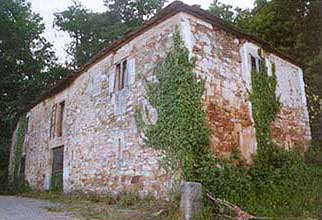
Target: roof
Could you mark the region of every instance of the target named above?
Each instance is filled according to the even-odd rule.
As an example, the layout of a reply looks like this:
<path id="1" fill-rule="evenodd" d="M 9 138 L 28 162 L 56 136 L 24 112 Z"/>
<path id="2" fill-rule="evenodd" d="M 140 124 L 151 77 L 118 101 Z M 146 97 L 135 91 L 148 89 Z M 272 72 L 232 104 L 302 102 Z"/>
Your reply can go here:
<path id="1" fill-rule="evenodd" d="M 27 106 L 27 111 L 42 101 L 55 95 L 70 86 L 78 76 L 87 71 L 91 67 L 111 53 L 115 52 L 124 45 L 135 38 L 158 24 L 180 12 L 184 12 L 207 22 L 239 37 L 247 40 L 260 46 L 265 50 L 272 53 L 293 64 L 300 67 L 303 67 L 303 65 L 297 61 L 291 56 L 284 53 L 273 47 L 268 43 L 253 36 L 245 33 L 239 29 L 217 17 L 213 15 L 207 11 L 195 6 L 190 6 L 180 1 L 175 1 L 163 9 L 155 16 L 137 30 L 127 34 L 122 38 L 114 42 L 109 46 L 105 48 L 98 53 L 89 60 L 86 64 L 82 66 L 76 71 L 64 78 L 58 81 L 56 85 L 52 88 L 43 94 L 39 99 Z"/>

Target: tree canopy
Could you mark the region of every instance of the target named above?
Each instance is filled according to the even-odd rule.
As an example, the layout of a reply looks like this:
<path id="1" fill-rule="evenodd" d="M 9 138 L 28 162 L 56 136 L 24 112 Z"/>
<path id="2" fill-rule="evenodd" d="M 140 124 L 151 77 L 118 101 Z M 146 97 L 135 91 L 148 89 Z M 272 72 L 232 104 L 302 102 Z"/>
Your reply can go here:
<path id="1" fill-rule="evenodd" d="M 61 12 L 55 14 L 55 24 L 59 30 L 67 31 L 73 42 L 66 49 L 67 53 L 72 56 L 72 67 L 77 68 L 84 64 L 96 53 L 108 45 L 113 41 L 121 37 L 126 33 L 138 27 L 145 21 L 154 15 L 157 11 L 161 9 L 165 2 L 165 0 L 151 0 L 147 1 L 139 0 L 132 1 L 124 0 L 112 1 L 114 0 L 105 0 L 104 3 L 107 9 L 104 13 L 95 13 L 86 8 L 77 1 L 65 11 Z"/>
<path id="2" fill-rule="evenodd" d="M 51 86 L 66 73 L 66 69 L 56 64 L 56 58 L 51 45 L 42 35 L 44 31 L 45 27 L 40 16 L 32 12 L 30 3 L 25 0 L 2 0 L 0 3 L 0 126 L 1 130 L 0 139 L 0 179 L 1 173 L 5 173 L 8 159 L 10 136 L 18 114 L 24 110 L 28 104 L 38 98 L 42 91 L 47 89 Z"/>

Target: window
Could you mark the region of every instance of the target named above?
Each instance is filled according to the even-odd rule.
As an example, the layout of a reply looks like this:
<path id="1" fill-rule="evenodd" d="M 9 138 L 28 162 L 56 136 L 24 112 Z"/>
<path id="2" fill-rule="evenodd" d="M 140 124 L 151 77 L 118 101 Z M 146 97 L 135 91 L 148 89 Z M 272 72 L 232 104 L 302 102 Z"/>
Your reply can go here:
<path id="1" fill-rule="evenodd" d="M 127 60 L 123 60 L 123 61 L 117 64 L 116 67 L 116 72 L 114 86 L 114 92 L 122 90 L 125 86 L 126 86 L 128 78 L 127 65 Z"/>
<path id="2" fill-rule="evenodd" d="M 252 55 L 250 55 L 251 63 L 251 70 L 256 72 L 259 73 L 262 71 L 263 59 L 256 57 Z"/>
<path id="3" fill-rule="evenodd" d="M 65 103 L 64 101 L 54 105 L 52 108 L 52 112 L 50 126 L 50 138 L 52 139 L 56 137 L 61 137 L 63 134 L 63 123 L 64 115 Z"/>
<path id="4" fill-rule="evenodd" d="M 50 137 L 51 139 L 55 138 L 55 129 L 56 125 L 55 127 L 56 123 L 56 109 L 57 105 L 55 105 L 57 104 L 53 105 L 51 114 L 50 129 Z"/>

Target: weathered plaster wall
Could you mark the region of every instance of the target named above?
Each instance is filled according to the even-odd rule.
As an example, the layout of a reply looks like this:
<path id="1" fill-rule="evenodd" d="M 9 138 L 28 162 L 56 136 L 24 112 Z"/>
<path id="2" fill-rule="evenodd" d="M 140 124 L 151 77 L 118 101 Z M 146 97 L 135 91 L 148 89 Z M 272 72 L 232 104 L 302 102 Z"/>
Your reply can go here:
<path id="1" fill-rule="evenodd" d="M 283 106 L 280 113 L 272 126 L 272 135 L 277 143 L 288 148 L 298 147 L 306 149 L 311 139 L 311 135 L 307 105 L 303 76 L 303 71 L 299 68 L 271 54 L 268 59 L 269 59 L 276 64 L 276 73 L 278 84 L 276 94 L 278 95 Z"/>
<path id="2" fill-rule="evenodd" d="M 208 113 L 209 123 L 212 129 L 211 146 L 215 151 L 228 156 L 236 146 L 248 160 L 257 148 L 255 131 L 249 94 L 251 90 L 250 63 L 250 54 L 255 55 L 258 50 L 257 46 L 187 14 L 179 13 L 132 40 L 121 48 L 116 53 L 110 54 L 76 79 L 71 86 L 55 96 L 35 106 L 30 112 L 30 128 L 26 140 L 26 177 L 31 186 L 40 190 L 49 189 L 52 165 L 52 148 L 64 145 L 64 192 L 80 191 L 97 193 L 118 192 L 123 190 L 138 191 L 142 194 L 151 192 L 158 196 L 164 196 L 174 183 L 161 167 L 157 152 L 144 146 L 135 124 L 134 109 L 136 105 L 147 106 L 152 120 L 157 117 L 144 98 L 145 93 L 142 77 L 153 80 L 153 68 L 165 58 L 166 53 L 171 47 L 174 30 L 178 26 L 188 49 L 197 60 L 196 73 L 206 81 L 206 91 L 204 97 Z M 275 141 L 290 147 L 301 144 L 306 144 L 310 138 L 310 134 L 303 79 L 303 74 L 299 68 L 271 54 L 267 54 L 265 58 L 275 63 L 278 82 L 277 94 L 281 95 L 283 108 L 272 128 Z M 65 100 L 65 116 L 63 128 L 63 137 L 53 140 L 49 138 L 51 110 L 53 105 Z M 116 64 L 126 57 L 129 64 L 129 85 L 120 92 L 112 92 Z"/>

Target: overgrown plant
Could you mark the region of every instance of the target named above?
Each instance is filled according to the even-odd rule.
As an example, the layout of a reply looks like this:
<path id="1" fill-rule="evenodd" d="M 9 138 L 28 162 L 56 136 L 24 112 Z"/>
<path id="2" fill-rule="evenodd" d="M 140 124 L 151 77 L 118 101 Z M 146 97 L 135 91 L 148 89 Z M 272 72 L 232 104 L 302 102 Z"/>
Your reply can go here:
<path id="1" fill-rule="evenodd" d="M 193 71 L 195 60 L 189 58 L 189 54 L 182 41 L 178 32 L 175 33 L 173 49 L 169 52 L 164 62 L 157 67 L 155 72 L 156 80 L 147 83 L 147 98 L 158 113 L 158 118 L 155 124 L 150 125 L 144 124 L 142 119 L 149 111 L 137 109 L 137 126 L 143 131 L 146 143 L 150 146 L 160 151 L 172 169 L 181 171 L 183 179 L 187 181 L 194 181 L 202 183 L 203 189 L 212 192 L 216 197 L 227 200 L 235 204 L 254 215 L 275 217 L 281 215 L 283 220 L 293 216 L 304 216 L 308 211 L 315 217 L 320 212 L 310 209 L 314 206 L 302 206 L 313 197 L 312 204 L 318 204 L 322 191 L 318 184 L 321 173 L 316 165 L 309 166 L 305 164 L 301 155 L 294 151 L 288 151 L 275 145 L 271 136 L 271 126 L 281 108 L 281 104 L 275 92 L 277 83 L 273 64 L 272 76 L 268 76 L 266 67 L 263 61 L 260 73 L 252 72 L 252 82 L 253 88 L 250 96 L 256 128 L 258 147 L 258 154 L 254 157 L 255 163 L 251 166 L 247 166 L 243 163 L 233 163 L 232 161 L 238 160 L 238 152 L 234 153 L 232 159 L 222 159 L 209 150 L 209 138 L 210 132 L 206 125 L 206 114 L 203 107 L 202 98 L 204 90 L 204 82 L 196 77 Z M 201 219 L 222 219 L 225 214 L 221 207 L 214 207 L 208 204 L 204 213 L 201 213 Z"/>
<path id="2" fill-rule="evenodd" d="M 16 192 L 20 192 L 28 190 L 28 187 L 24 179 L 24 173 L 22 173 L 22 164 L 21 164 L 23 153 L 23 146 L 25 138 L 26 128 L 26 118 L 23 114 L 20 118 L 16 134 L 16 142 L 14 148 L 14 155 L 13 166 L 12 181 L 9 187 L 9 191 Z"/>
<path id="3" fill-rule="evenodd" d="M 204 91 L 204 81 L 198 78 L 193 71 L 195 64 L 195 58 L 189 58 L 189 52 L 185 46 L 178 30 L 176 31 L 173 40 L 173 47 L 166 57 L 163 63 L 158 66 L 155 70 L 155 74 L 156 80 L 152 82 L 147 82 L 147 97 L 152 107 L 156 109 L 158 116 L 157 123 L 150 125 L 146 125 L 144 130 L 146 143 L 161 152 L 166 160 L 167 164 L 174 170 L 180 170 L 183 178 L 189 182 L 195 179 L 197 168 L 202 156 L 208 153 L 209 137 L 209 130 L 206 125 L 206 113 L 203 107 L 202 98 Z M 140 116 L 140 111 L 136 114 Z"/>
<path id="4" fill-rule="evenodd" d="M 263 148 L 270 146 L 273 142 L 271 136 L 271 124 L 275 119 L 280 109 L 281 105 L 278 98 L 275 93 L 276 89 L 277 82 L 275 72 L 275 65 L 273 65 L 272 70 L 272 76 L 268 75 L 266 66 L 264 61 L 261 61 L 261 66 L 260 71 L 252 70 L 252 91 L 250 95 L 250 100 L 252 104 L 253 111 L 253 115 L 256 126 L 256 133 L 258 145 L 260 146 L 260 150 L 266 150 Z M 261 57 L 262 60 L 264 59 Z"/>

